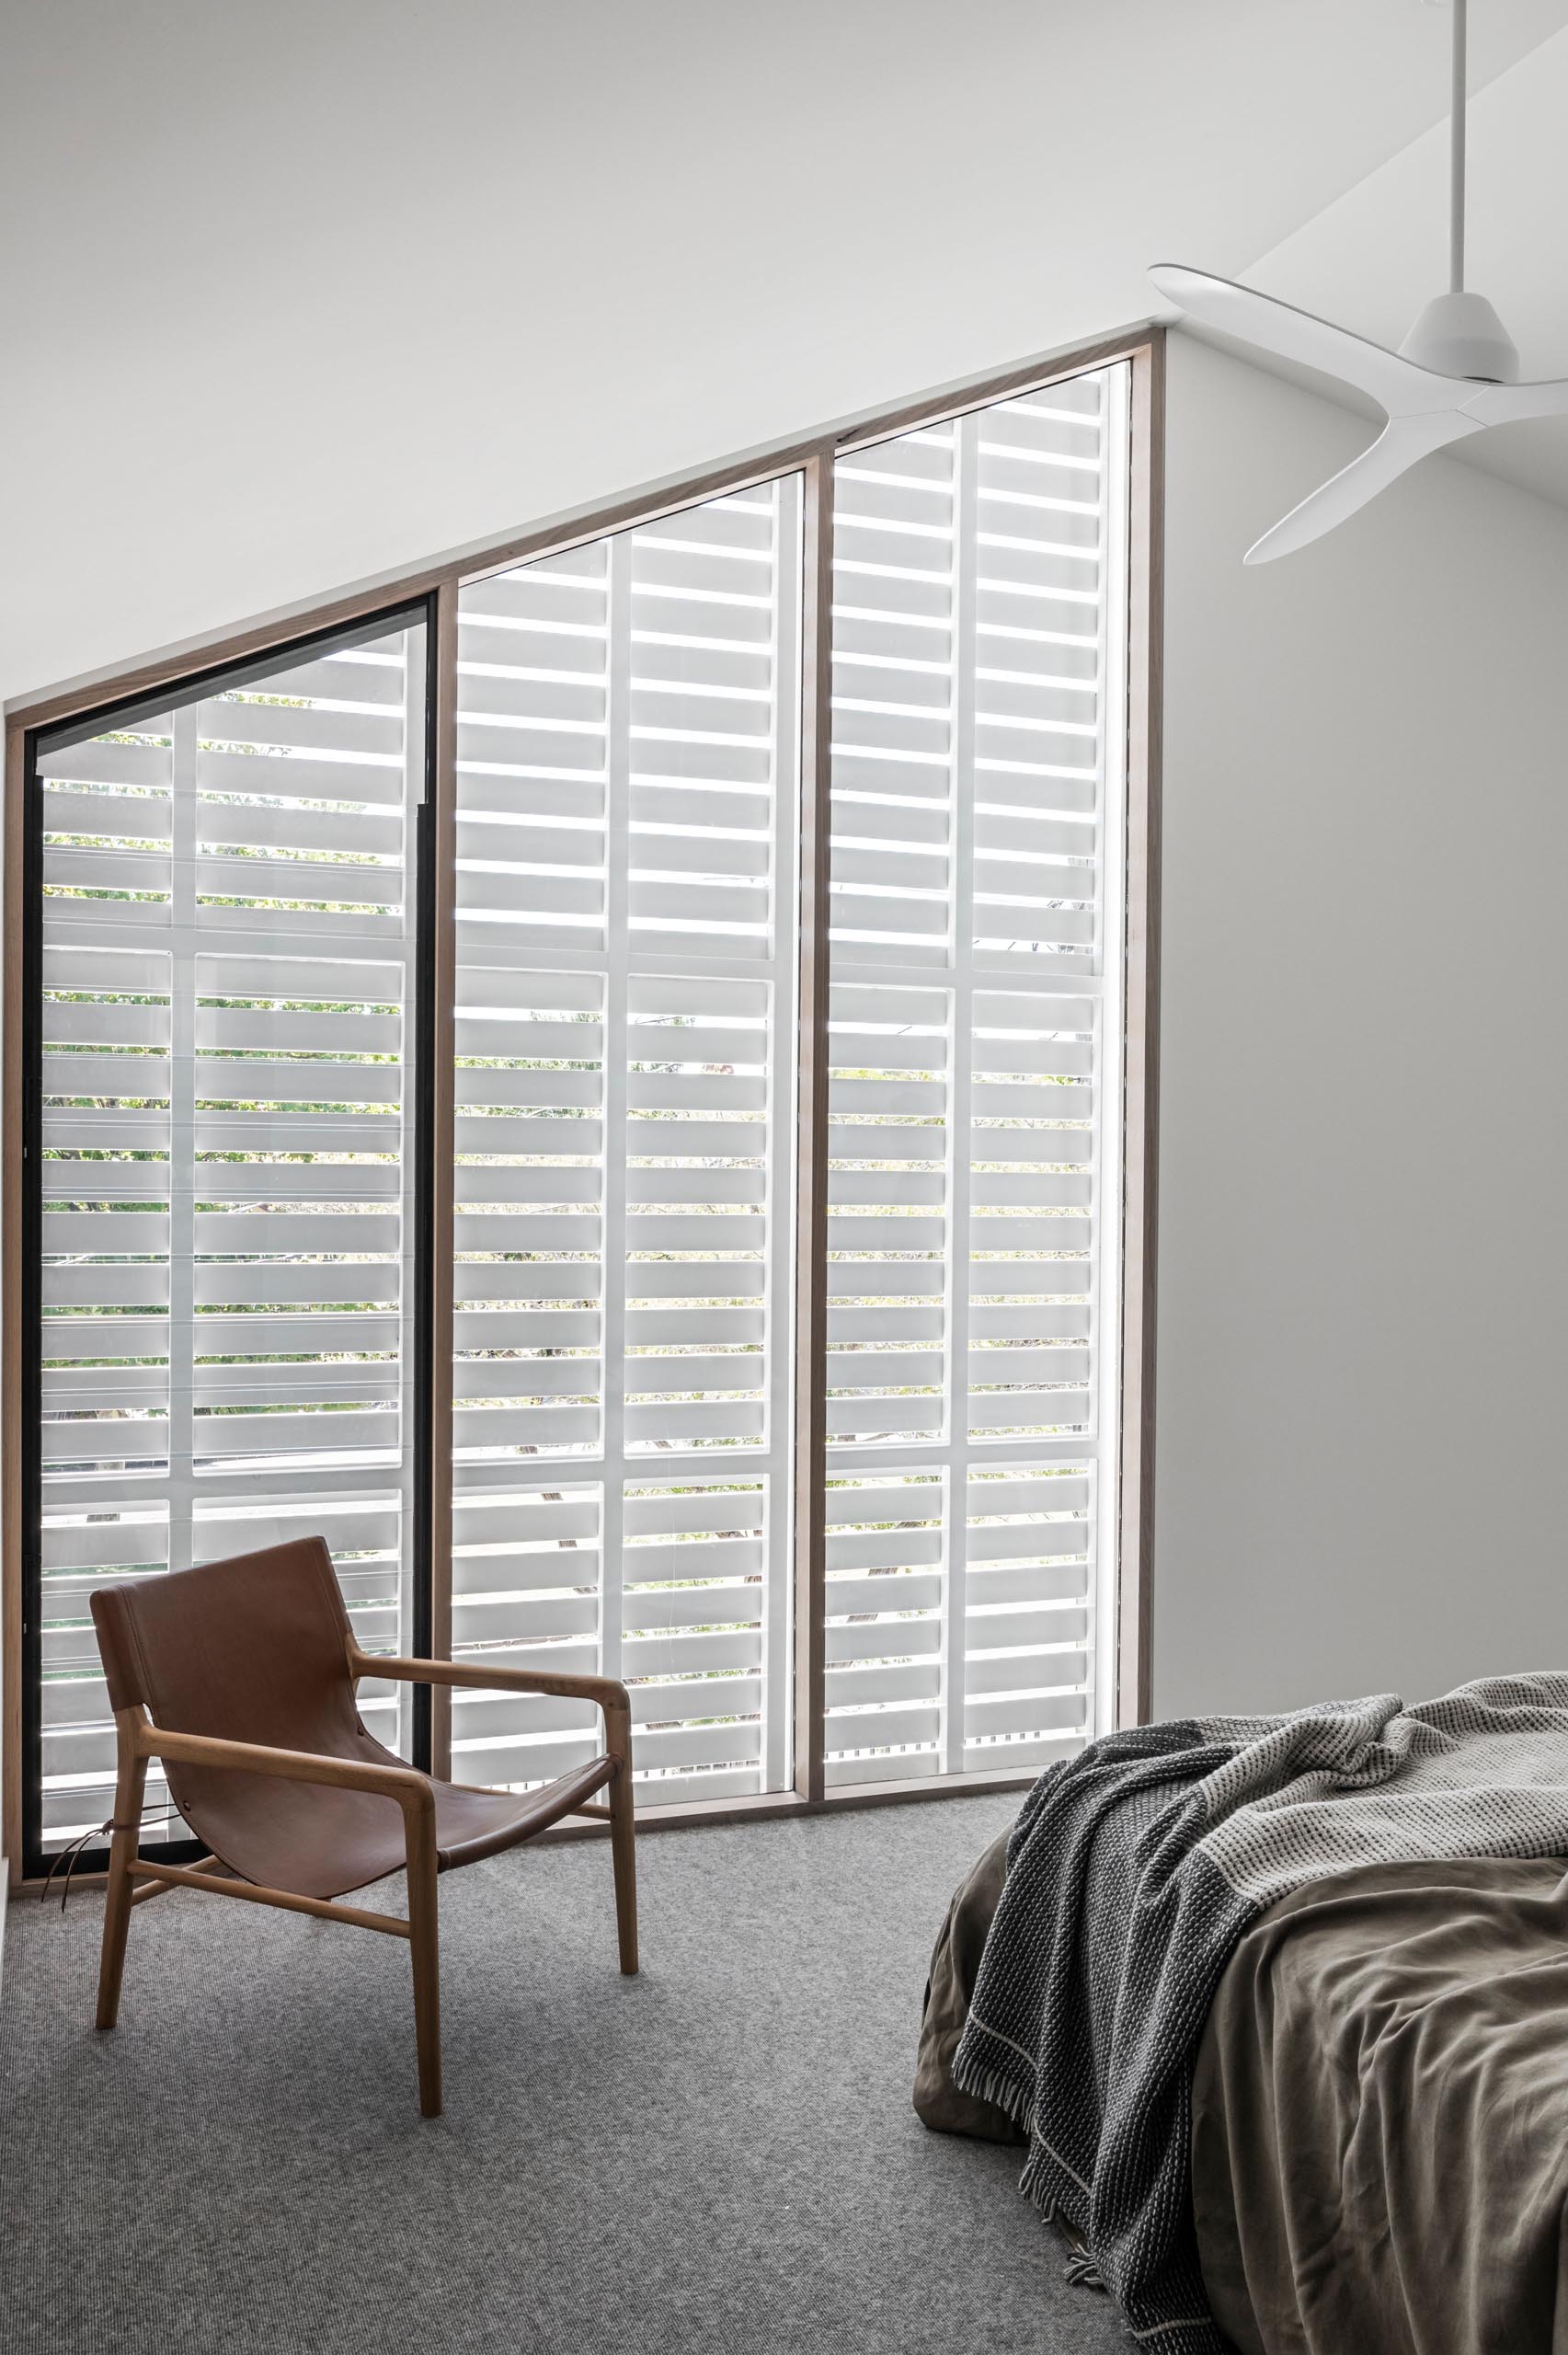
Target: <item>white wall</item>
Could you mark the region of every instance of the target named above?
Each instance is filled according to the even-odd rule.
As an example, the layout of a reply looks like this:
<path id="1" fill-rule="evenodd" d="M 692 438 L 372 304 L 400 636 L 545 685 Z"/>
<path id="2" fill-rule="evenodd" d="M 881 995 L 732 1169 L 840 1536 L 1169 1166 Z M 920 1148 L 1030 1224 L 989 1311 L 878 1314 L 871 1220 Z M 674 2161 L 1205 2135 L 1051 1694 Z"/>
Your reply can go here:
<path id="1" fill-rule="evenodd" d="M 1257 1709 L 1383 1688 L 1419 1697 L 1488 1671 L 1568 1663 L 1561 1468 L 1568 1411 L 1568 1093 L 1562 1040 L 1568 1005 L 1568 515 L 1471 469 L 1436 458 L 1335 535 L 1276 566 L 1242 569 L 1249 541 L 1368 437 L 1360 421 L 1184 338 L 1173 339 L 1169 448 L 1162 1115 L 1155 1669 L 1157 1712 L 1216 1706 Z"/>

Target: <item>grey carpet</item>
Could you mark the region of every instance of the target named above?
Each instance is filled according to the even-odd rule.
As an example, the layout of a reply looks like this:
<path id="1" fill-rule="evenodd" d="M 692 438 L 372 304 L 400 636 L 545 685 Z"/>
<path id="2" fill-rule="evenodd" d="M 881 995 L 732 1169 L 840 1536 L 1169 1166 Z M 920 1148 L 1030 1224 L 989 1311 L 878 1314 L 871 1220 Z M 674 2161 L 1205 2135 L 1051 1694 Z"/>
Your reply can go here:
<path id="1" fill-rule="evenodd" d="M 6 2227 L 3 2344 L 15 2355 L 1093 2355 L 1128 2344 L 1105 2300 L 1062 2282 L 1063 2246 L 1016 2193 L 1014 2153 L 925 2132 L 910 2108 L 913 2047 L 930 1944 L 956 1880 L 1013 1810 L 1010 1799 L 979 1797 L 799 1821 L 663 1832 L 641 1844 L 644 1973 L 617 1975 L 607 1850 L 586 1842 L 521 1852 L 441 1882 L 446 2115 L 428 2123 L 418 2116 L 406 1951 L 394 1940 L 180 1891 L 134 1912 L 120 2029 L 100 2037 L 90 2027 L 101 1903 L 89 1892 L 59 1908 L 13 1904 L 5 1949 L 0 2143 Z"/>

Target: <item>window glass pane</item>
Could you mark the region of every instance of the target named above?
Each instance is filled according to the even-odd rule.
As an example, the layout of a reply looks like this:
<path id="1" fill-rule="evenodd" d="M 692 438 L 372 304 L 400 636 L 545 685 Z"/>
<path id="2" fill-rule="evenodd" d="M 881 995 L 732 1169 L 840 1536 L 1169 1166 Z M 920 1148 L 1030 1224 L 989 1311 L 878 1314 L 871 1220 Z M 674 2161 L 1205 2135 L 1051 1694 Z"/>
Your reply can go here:
<path id="1" fill-rule="evenodd" d="M 425 757 L 425 633 L 420 624 L 245 672 L 167 710 L 46 747 L 40 757 L 44 855 L 41 1035 L 41 1613 L 44 1841 L 52 1847 L 109 1813 L 115 1745 L 87 1603 L 96 1580 L 159 1572 L 312 1533 L 326 1536 L 366 1648 L 408 1648 L 411 1602 L 413 1291 L 407 1269 L 414 1180 L 415 825 Z M 366 1683 L 361 1701 L 372 1729 L 396 1745 L 402 1703 L 393 1686 Z M 148 1840 L 182 1835 L 155 1770 L 148 1787 Z"/>
<path id="2" fill-rule="evenodd" d="M 844 455 L 834 475 L 826 1778 L 834 1784 L 1038 1766 L 1064 1754 L 1106 1720 L 1094 1631 L 1114 1568 L 1096 1499 L 1115 1498 L 1123 857 L 1127 370 L 1120 364 Z"/>
<path id="3" fill-rule="evenodd" d="M 633 1693 L 639 1799 L 659 1801 L 783 1788 L 788 1781 L 793 1116 L 799 688 L 800 481 L 792 476 L 465 587 L 460 604 L 453 1575 L 454 1652 L 624 1677 Z M 580 1704 L 460 1694 L 453 1701 L 453 1775 L 523 1786 L 561 1772 L 597 1746 L 597 1713 Z"/>

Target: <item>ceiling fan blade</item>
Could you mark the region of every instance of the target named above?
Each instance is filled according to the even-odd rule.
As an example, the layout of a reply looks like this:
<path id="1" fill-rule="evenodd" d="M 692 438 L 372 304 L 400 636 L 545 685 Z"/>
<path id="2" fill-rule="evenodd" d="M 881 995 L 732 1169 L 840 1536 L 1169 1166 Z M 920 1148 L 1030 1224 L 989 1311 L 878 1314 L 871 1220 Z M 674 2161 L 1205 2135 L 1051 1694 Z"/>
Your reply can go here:
<path id="1" fill-rule="evenodd" d="M 1426 454 L 1481 428 L 1483 421 L 1451 409 L 1447 414 L 1391 419 L 1377 441 L 1337 474 L 1311 493 L 1248 550 L 1242 561 L 1249 565 L 1265 562 L 1302 547 L 1338 525 Z"/>
<path id="2" fill-rule="evenodd" d="M 1148 273 L 1159 291 L 1195 320 L 1279 357 L 1338 378 L 1369 395 L 1391 417 L 1418 416 L 1451 409 L 1464 381 L 1441 376 L 1394 352 L 1257 291 L 1182 265 L 1156 263 Z"/>
<path id="3" fill-rule="evenodd" d="M 1478 388 L 1474 396 L 1465 403 L 1465 414 L 1486 427 L 1527 419 L 1568 414 L 1568 379 L 1527 383 L 1486 385 Z"/>

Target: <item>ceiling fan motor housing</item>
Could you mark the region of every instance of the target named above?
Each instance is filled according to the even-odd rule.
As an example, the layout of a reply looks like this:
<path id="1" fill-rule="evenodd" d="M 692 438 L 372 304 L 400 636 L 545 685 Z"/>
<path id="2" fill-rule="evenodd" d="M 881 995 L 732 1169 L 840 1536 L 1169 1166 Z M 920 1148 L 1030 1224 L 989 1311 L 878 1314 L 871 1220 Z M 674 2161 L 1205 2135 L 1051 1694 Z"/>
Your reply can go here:
<path id="1" fill-rule="evenodd" d="M 1516 383 L 1519 371 L 1519 356 L 1491 303 L 1483 296 L 1468 291 L 1441 293 L 1427 303 L 1399 349 L 1402 356 L 1443 376 L 1501 383 Z"/>

